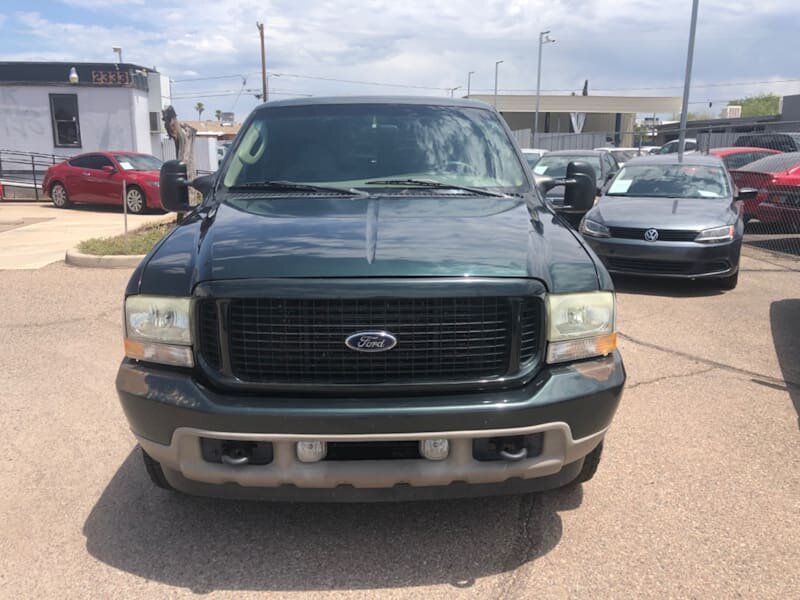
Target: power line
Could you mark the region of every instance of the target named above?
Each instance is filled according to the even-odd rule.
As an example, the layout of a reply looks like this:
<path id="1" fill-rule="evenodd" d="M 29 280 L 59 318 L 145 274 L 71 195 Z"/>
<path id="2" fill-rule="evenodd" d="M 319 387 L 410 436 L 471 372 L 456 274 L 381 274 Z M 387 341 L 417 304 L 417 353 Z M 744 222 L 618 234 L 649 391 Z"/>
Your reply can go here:
<path id="1" fill-rule="evenodd" d="M 701 88 L 728 87 L 771 84 L 796 83 L 800 83 L 800 79 L 785 79 L 781 80 L 769 80 L 757 81 L 735 82 L 723 82 L 703 84 L 692 84 L 692 89 Z M 591 88 L 595 91 L 607 92 L 616 91 L 644 91 L 653 90 L 682 89 L 682 85 L 675 85 L 673 86 L 635 87 L 617 88 Z M 507 88 L 498 91 L 507 92 L 535 92 L 535 89 L 517 89 Z M 542 92 L 569 92 L 576 91 L 575 87 L 565 89 L 554 89 L 542 90 Z M 492 92 L 494 88 L 481 88 L 474 91 Z"/>

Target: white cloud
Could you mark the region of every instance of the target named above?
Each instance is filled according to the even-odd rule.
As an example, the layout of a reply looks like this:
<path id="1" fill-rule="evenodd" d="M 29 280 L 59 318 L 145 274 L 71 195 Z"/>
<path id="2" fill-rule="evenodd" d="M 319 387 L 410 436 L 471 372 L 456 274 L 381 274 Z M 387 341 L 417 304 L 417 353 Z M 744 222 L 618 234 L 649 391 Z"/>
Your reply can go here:
<path id="1" fill-rule="evenodd" d="M 688 33 L 689 3 L 679 8 L 662 0 L 632 0 L 610 3 L 606 0 L 451 0 L 442 3 L 425 0 L 328 0 L 324 2 L 298 2 L 294 0 L 167 0 L 147 3 L 146 10 L 130 10 L 130 2 L 118 4 L 104 0 L 63 0 L 84 13 L 73 23 L 51 22 L 45 13 L 26 13 L 12 17 L 15 27 L 27 36 L 30 55 L 61 53 L 64 60 L 113 60 L 111 46 L 123 46 L 125 60 L 159 68 L 175 78 L 231 74 L 251 74 L 246 87 L 259 87 L 260 58 L 255 20 L 265 20 L 269 71 L 445 88 L 466 85 L 466 72 L 474 70 L 473 91 L 493 88 L 494 60 L 504 59 L 500 72 L 500 89 L 530 90 L 535 87 L 538 31 L 550 28 L 558 42 L 545 48 L 542 84 L 544 90 L 579 90 L 587 77 L 593 94 L 604 88 L 635 94 L 680 94 Z M 706 0 L 701 4 L 694 74 L 696 83 L 796 78 L 793 54 L 784 51 L 784 40 L 793 38 L 800 23 L 794 0 L 761 0 L 756 4 L 742 1 Z M 285 77 L 269 80 L 273 89 L 315 94 L 346 93 L 427 93 L 423 90 L 360 85 Z M 789 84 L 695 89 L 693 101 L 720 101 L 754 91 L 800 92 L 800 86 Z M 241 83 L 235 78 L 174 85 L 173 92 L 239 90 Z M 209 98 L 206 104 L 226 109 L 235 102 L 236 95 Z M 245 94 L 235 104 L 240 111 L 249 108 L 256 100 Z M 636 90 L 632 87 L 677 86 L 670 89 Z M 90 10 L 101 6 L 107 18 L 97 19 L 98 11 Z M 23 55 L 26 48 L 13 48 L 14 55 Z"/>

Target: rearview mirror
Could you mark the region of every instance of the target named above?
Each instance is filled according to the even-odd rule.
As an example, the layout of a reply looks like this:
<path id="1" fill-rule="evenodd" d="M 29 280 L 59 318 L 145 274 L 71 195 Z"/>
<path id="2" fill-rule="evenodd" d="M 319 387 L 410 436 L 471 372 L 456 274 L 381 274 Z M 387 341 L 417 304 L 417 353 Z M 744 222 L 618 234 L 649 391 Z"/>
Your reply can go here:
<path id="1" fill-rule="evenodd" d="M 736 195 L 736 199 L 742 201 L 755 199 L 757 197 L 759 190 L 751 188 L 742 188 L 737 191 Z"/>
<path id="2" fill-rule="evenodd" d="M 187 169 L 185 163 L 177 160 L 171 160 L 163 163 L 160 172 L 160 195 L 162 207 L 166 210 L 173 212 L 187 212 L 192 208 L 189 204 L 188 186 L 187 177 Z"/>
<path id="3" fill-rule="evenodd" d="M 573 161 L 568 164 L 566 174 L 564 206 L 562 210 L 565 212 L 576 213 L 584 213 L 589 211 L 594 204 L 595 195 L 597 188 L 596 175 L 594 169 L 589 163 L 582 161 Z"/>

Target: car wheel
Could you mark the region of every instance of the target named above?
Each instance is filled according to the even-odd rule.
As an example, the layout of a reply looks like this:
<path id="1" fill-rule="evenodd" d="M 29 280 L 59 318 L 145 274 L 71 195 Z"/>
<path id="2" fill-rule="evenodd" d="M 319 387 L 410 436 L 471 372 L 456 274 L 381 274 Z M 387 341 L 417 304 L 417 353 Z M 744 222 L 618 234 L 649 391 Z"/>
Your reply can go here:
<path id="1" fill-rule="evenodd" d="M 739 273 L 738 271 L 733 275 L 722 278 L 719 280 L 719 287 L 724 290 L 732 290 L 736 288 L 738 284 L 738 279 Z"/>
<path id="2" fill-rule="evenodd" d="M 139 214 L 143 213 L 146 207 L 145 197 L 141 189 L 132 186 L 127 189 L 125 200 L 128 211 L 133 214 Z"/>
<path id="3" fill-rule="evenodd" d="M 174 490 L 165 477 L 161 464 L 145 452 L 142 447 L 141 451 L 146 471 L 152 482 L 159 488 L 169 490 Z"/>
<path id="4" fill-rule="evenodd" d="M 50 194 L 53 205 L 58 208 L 67 208 L 72 205 L 65 187 L 60 183 L 54 183 L 51 187 Z"/>
<path id="5" fill-rule="evenodd" d="M 574 481 L 576 483 L 582 483 L 587 482 L 593 478 L 598 468 L 601 458 L 603 447 L 603 441 L 598 446 L 584 458 L 584 463 L 580 472 Z"/>

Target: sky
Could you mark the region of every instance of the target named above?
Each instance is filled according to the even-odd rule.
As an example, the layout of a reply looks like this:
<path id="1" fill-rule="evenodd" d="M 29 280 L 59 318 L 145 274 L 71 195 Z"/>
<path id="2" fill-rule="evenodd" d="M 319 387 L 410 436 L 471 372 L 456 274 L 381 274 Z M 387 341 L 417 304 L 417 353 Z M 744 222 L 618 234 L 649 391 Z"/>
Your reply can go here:
<path id="1" fill-rule="evenodd" d="M 556 43 L 543 47 L 542 93 L 559 94 L 579 93 L 588 78 L 590 94 L 627 95 L 681 95 L 692 0 L 394 0 L 0 0 L 0 60 L 114 61 L 113 45 L 123 47 L 123 61 L 156 68 L 172 79 L 173 102 L 180 117 L 195 118 L 194 105 L 200 100 L 207 108 L 202 118 L 212 118 L 215 110 L 234 111 L 240 120 L 256 105 L 261 85 L 257 20 L 265 23 L 270 100 L 301 96 L 394 94 L 433 95 L 466 94 L 467 73 L 472 70 L 472 93 L 492 93 L 495 61 L 504 60 L 499 69 L 500 93 L 534 93 L 539 31 L 549 30 Z M 782 94 L 800 93 L 797 53 L 789 49 L 800 30 L 800 12 L 796 0 L 700 0 L 690 111 L 718 114 L 731 98 L 767 92 Z"/>

